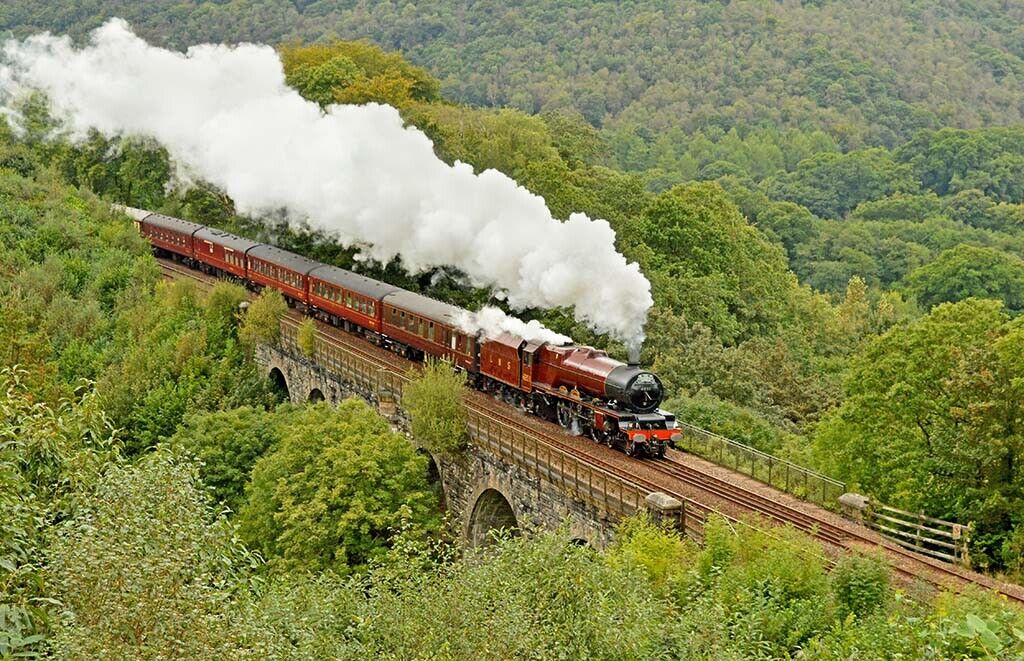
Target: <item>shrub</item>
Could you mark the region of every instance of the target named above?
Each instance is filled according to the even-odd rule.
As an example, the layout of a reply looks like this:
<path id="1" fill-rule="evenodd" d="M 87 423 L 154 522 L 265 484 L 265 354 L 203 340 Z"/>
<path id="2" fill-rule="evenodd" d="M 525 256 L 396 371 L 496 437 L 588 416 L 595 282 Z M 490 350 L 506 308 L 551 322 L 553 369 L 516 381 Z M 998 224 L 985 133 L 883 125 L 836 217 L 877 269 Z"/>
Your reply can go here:
<path id="1" fill-rule="evenodd" d="M 404 387 L 401 404 L 410 417 L 413 435 L 416 441 L 431 452 L 450 454 L 461 449 L 467 440 L 465 411 L 463 405 L 465 374 L 454 372 L 449 363 L 428 358 L 421 373 L 411 372 L 411 381 Z"/>
<path id="2" fill-rule="evenodd" d="M 223 614 L 229 604 L 236 573 L 252 563 L 246 551 L 236 543 L 226 521 L 212 512 L 199 481 L 196 466 L 162 448 L 134 466 L 125 466 L 110 472 L 73 518 L 59 527 L 50 552 L 49 577 L 67 612 L 63 621 L 55 629 L 51 643 L 56 658 L 223 658 L 228 632 Z"/>
<path id="3" fill-rule="evenodd" d="M 857 555 L 848 555 L 840 560 L 830 575 L 831 588 L 836 600 L 840 619 L 850 614 L 860 617 L 864 617 L 874 612 L 883 606 L 889 596 L 889 571 L 884 561 L 880 558 Z"/>
<path id="4" fill-rule="evenodd" d="M 280 293 L 271 288 L 265 288 L 256 299 L 248 307 L 239 331 L 239 339 L 246 345 L 251 347 L 261 343 L 269 344 L 276 343 L 280 338 L 280 321 L 287 311 L 287 305 Z"/>
<path id="5" fill-rule="evenodd" d="M 335 410 L 323 403 L 303 409 L 282 428 L 282 439 L 273 451 L 256 461 L 246 500 L 239 513 L 240 531 L 248 543 L 262 551 L 276 567 L 305 570 L 331 569 L 343 574 L 383 556 L 394 533 L 404 525 L 423 531 L 436 527 L 438 504 L 427 478 L 427 461 L 403 436 L 392 431 L 386 421 L 361 400 L 348 399 Z"/>
<path id="6" fill-rule="evenodd" d="M 316 326 L 315 321 L 311 318 L 305 318 L 300 326 L 297 337 L 297 343 L 302 354 L 308 358 L 312 359 L 315 353 L 316 345 Z"/>

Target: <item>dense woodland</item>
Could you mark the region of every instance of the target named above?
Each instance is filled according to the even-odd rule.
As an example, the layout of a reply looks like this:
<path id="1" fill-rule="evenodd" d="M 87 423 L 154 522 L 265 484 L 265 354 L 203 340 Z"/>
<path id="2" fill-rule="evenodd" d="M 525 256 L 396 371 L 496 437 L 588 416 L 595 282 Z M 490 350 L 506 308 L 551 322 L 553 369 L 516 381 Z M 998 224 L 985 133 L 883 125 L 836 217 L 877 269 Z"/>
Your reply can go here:
<path id="1" fill-rule="evenodd" d="M 0 23 L 20 35 L 44 26 L 81 35 L 111 13 L 129 17 L 145 35 L 174 46 L 221 38 L 278 41 L 289 84 L 318 104 L 388 102 L 432 138 L 439 157 L 503 171 L 546 199 L 559 218 L 579 210 L 611 221 L 623 252 L 641 264 L 656 296 L 643 357 L 669 386 L 667 407 L 681 418 L 827 472 L 890 504 L 974 524 L 974 561 L 983 569 L 1019 578 L 1024 570 L 1024 478 L 1020 468 L 1024 337 L 1024 129 L 1020 125 L 1021 6 L 1015 3 L 711 3 L 656 9 L 645 3 L 505 7 L 252 2 L 193 3 L 6 3 Z M 541 656 L 744 658 L 806 653 L 815 658 L 1004 656 L 1022 652 L 1024 621 L 983 599 L 921 598 L 894 588 L 877 560 L 850 560 L 828 575 L 809 540 L 716 527 L 701 550 L 641 521 L 627 523 L 617 546 L 606 553 L 568 547 L 558 534 L 463 553 L 446 540 L 424 459 L 365 405 L 291 407 L 252 369 L 251 346 L 272 336 L 282 301 L 264 296 L 239 319 L 240 290 L 224 285 L 205 297 L 186 285 L 162 285 L 144 244 L 105 205 L 112 200 L 214 224 L 468 307 L 497 302 L 436 274 L 408 275 L 400 264 L 356 265 L 350 251 L 296 226 L 236 216 L 231 200 L 210 186 L 174 187 L 171 165 L 159 144 L 97 137 L 72 145 L 53 135 L 44 99 L 24 100 L 27 133 L 0 132 L 0 425 L 0 657 L 18 651 L 62 657 L 141 656 L 392 657 L 506 658 L 537 650 Z M 413 426 L 421 442 L 453 437 L 456 383 L 432 369 Z M 622 350 L 574 323 L 565 310 L 520 312 L 585 341 Z M 364 42 L 336 41 L 329 33 L 374 38 L 409 59 Z M 645 85 L 621 85 L 635 73 Z"/>

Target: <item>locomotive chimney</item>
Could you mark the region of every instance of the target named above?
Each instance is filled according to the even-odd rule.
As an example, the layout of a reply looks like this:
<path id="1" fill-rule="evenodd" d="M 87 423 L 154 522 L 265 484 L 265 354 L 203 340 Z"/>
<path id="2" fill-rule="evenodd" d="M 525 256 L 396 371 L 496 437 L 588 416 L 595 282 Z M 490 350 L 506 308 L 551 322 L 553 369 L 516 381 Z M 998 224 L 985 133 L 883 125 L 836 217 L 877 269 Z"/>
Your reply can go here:
<path id="1" fill-rule="evenodd" d="M 640 349 L 637 345 L 633 345 L 628 348 L 628 357 L 627 361 L 629 366 L 639 366 L 640 358 Z"/>

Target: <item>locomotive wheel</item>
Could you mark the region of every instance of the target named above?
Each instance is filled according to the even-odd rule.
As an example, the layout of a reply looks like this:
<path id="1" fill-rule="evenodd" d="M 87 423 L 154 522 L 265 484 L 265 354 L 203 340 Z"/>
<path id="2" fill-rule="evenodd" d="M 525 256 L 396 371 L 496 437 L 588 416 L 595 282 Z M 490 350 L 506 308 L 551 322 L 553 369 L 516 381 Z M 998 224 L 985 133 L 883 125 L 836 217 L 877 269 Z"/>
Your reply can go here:
<path id="1" fill-rule="evenodd" d="M 574 416 L 572 410 L 566 405 L 560 403 L 557 408 L 558 421 L 561 426 L 567 429 L 571 429 Z"/>
<path id="2" fill-rule="evenodd" d="M 625 447 L 625 454 L 630 457 L 635 457 L 637 453 L 637 449 L 634 443 L 628 440 Z"/>

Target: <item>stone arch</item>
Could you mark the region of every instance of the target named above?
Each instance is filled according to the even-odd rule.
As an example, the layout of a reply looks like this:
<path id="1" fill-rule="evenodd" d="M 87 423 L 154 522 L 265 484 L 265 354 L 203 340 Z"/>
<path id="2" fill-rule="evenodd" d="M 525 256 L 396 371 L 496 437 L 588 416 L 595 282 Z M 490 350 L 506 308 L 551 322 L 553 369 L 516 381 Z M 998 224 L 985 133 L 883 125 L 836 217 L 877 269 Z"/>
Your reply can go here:
<path id="1" fill-rule="evenodd" d="M 275 390 L 283 395 L 285 399 L 290 399 L 290 392 L 287 380 L 280 368 L 275 366 L 270 371 L 268 376 Z"/>
<path id="2" fill-rule="evenodd" d="M 326 399 L 324 394 L 319 387 L 314 387 L 310 392 L 307 398 L 308 403 L 313 403 L 322 402 Z"/>
<path id="3" fill-rule="evenodd" d="M 468 534 L 468 541 L 473 546 L 487 545 L 491 539 L 490 532 L 499 530 L 508 529 L 518 532 L 518 524 L 515 513 L 508 499 L 499 491 L 492 488 L 487 488 L 479 495 L 472 509 L 469 521 Z"/>

